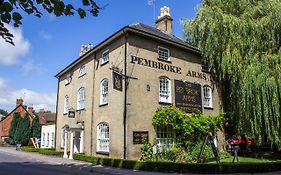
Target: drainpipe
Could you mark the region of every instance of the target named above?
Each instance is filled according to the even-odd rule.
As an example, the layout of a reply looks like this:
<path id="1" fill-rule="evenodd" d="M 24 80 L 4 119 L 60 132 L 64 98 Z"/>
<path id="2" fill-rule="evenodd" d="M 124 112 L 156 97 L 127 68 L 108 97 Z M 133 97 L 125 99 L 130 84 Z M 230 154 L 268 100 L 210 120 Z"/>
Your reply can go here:
<path id="1" fill-rule="evenodd" d="M 56 137 L 55 141 L 56 139 L 55 143 L 54 148 L 55 146 L 55 150 L 58 150 L 56 149 L 57 141 L 58 136 L 57 138 L 58 135 L 57 128 L 58 121 L 57 123 L 58 117 L 58 107 L 59 93 L 59 87 L 60 77 L 58 77 L 57 90 L 57 97 L 56 101 L 57 99 L 56 104 L 56 116 L 55 131 L 55 139 Z"/>
<path id="2" fill-rule="evenodd" d="M 127 68 L 127 39 L 128 37 L 123 28 L 123 32 L 125 37 L 125 45 L 124 52 L 125 50 L 124 57 L 124 78 L 125 82 L 124 89 L 124 106 L 123 119 L 124 139 L 124 157 L 122 158 L 126 159 L 127 157 L 126 158 L 127 150 L 127 127 L 126 129 L 127 125 L 127 91 L 128 85 Z"/>
<path id="3" fill-rule="evenodd" d="M 95 77 L 96 65 L 95 60 L 96 62 L 96 53 L 95 51 L 94 58 L 94 62 L 93 60 L 94 65 L 93 76 L 93 90 L 92 94 L 93 92 L 92 97 L 92 107 L 91 111 L 92 109 L 91 116 L 91 136 L 90 141 L 91 139 L 90 144 L 90 152 L 91 152 L 90 154 L 92 157 L 93 153 L 93 119 L 94 115 L 93 117 L 94 113 L 94 99 L 95 93 L 94 95 L 95 89 L 95 80 L 96 82 Z"/>

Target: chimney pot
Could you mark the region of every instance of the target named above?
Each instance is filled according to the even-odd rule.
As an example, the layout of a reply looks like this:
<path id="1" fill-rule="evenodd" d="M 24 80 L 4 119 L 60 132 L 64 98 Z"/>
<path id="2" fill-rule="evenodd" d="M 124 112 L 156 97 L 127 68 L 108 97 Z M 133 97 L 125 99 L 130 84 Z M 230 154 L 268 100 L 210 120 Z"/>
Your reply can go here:
<path id="1" fill-rule="evenodd" d="M 23 105 L 23 99 L 19 98 L 21 99 L 16 99 L 16 107 L 20 105 Z"/>
<path id="2" fill-rule="evenodd" d="M 172 34 L 172 20 L 173 20 L 170 14 L 170 8 L 166 6 L 165 6 L 161 8 L 160 12 L 160 16 L 158 16 L 158 18 L 155 23 L 156 23 L 156 28 L 169 34 Z"/>

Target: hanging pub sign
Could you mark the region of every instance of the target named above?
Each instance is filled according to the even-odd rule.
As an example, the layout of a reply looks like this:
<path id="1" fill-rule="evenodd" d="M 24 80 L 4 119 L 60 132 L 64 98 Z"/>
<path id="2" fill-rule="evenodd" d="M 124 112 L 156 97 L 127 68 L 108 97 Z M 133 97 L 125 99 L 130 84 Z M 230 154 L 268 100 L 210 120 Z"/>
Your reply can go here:
<path id="1" fill-rule="evenodd" d="M 143 143 L 148 142 L 148 131 L 133 131 L 133 144 L 145 144 Z"/>
<path id="2" fill-rule="evenodd" d="M 122 75 L 121 75 L 118 73 L 114 71 L 113 72 L 113 88 L 117 90 L 122 91 Z"/>
<path id="3" fill-rule="evenodd" d="M 174 85 L 175 83 L 175 103 L 176 107 L 177 107 L 185 111 L 185 112 L 192 113 L 202 112 L 202 108 L 201 89 L 201 85 L 199 84 L 187 82 L 179 81 L 180 80 L 175 80 Z"/>

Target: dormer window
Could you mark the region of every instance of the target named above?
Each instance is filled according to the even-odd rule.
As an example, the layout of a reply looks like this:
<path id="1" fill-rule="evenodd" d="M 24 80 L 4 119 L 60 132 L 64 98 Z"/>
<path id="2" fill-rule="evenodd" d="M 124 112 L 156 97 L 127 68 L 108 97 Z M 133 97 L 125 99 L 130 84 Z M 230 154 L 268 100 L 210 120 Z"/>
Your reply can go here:
<path id="1" fill-rule="evenodd" d="M 162 47 L 159 46 L 158 49 L 158 57 L 160 60 L 169 61 L 170 61 L 170 53 L 169 49 Z"/>
<path id="2" fill-rule="evenodd" d="M 109 50 L 108 49 L 102 53 L 101 65 L 102 64 L 107 64 L 105 63 L 109 62 Z"/>
<path id="3" fill-rule="evenodd" d="M 67 74 L 65 81 L 65 85 L 66 85 L 70 84 L 72 79 L 72 75 L 71 74 Z"/>
<path id="4" fill-rule="evenodd" d="M 80 68 L 79 71 L 78 77 L 80 77 L 86 74 L 86 67 L 84 63 Z"/>

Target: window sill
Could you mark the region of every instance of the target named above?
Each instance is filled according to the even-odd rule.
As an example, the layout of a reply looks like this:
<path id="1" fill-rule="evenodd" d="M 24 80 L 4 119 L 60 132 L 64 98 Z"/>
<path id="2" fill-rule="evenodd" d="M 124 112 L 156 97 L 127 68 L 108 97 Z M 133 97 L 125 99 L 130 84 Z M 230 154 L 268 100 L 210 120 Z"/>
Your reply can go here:
<path id="1" fill-rule="evenodd" d="M 104 103 L 106 104 L 100 104 L 99 107 L 108 106 L 108 103 Z"/>
<path id="2" fill-rule="evenodd" d="M 172 103 L 166 102 L 160 102 L 159 100 L 159 104 L 164 105 L 172 105 Z"/>
<path id="3" fill-rule="evenodd" d="M 101 67 L 107 64 L 108 63 L 110 62 L 108 61 L 101 63 L 100 67 L 101 65 Z"/>
<path id="4" fill-rule="evenodd" d="M 169 63 L 173 63 L 169 60 L 166 60 L 158 57 L 158 60 L 161 61 Z"/>
<path id="5" fill-rule="evenodd" d="M 85 108 L 80 108 L 82 109 L 78 109 L 76 110 L 77 112 L 85 110 Z"/>
<path id="6" fill-rule="evenodd" d="M 80 75 L 79 74 L 78 78 L 82 77 L 87 74 L 85 73 L 84 73 Z"/>
<path id="7" fill-rule="evenodd" d="M 63 113 L 63 115 L 68 115 L 68 111 L 67 113 Z"/>
<path id="8" fill-rule="evenodd" d="M 202 72 L 207 73 L 211 73 L 211 71 L 202 69 Z"/>
<path id="9" fill-rule="evenodd" d="M 96 154 L 105 155 L 109 155 L 109 152 L 99 151 L 97 151 Z"/>
<path id="10" fill-rule="evenodd" d="M 204 107 L 204 109 L 211 110 L 215 109 L 212 107 Z"/>

